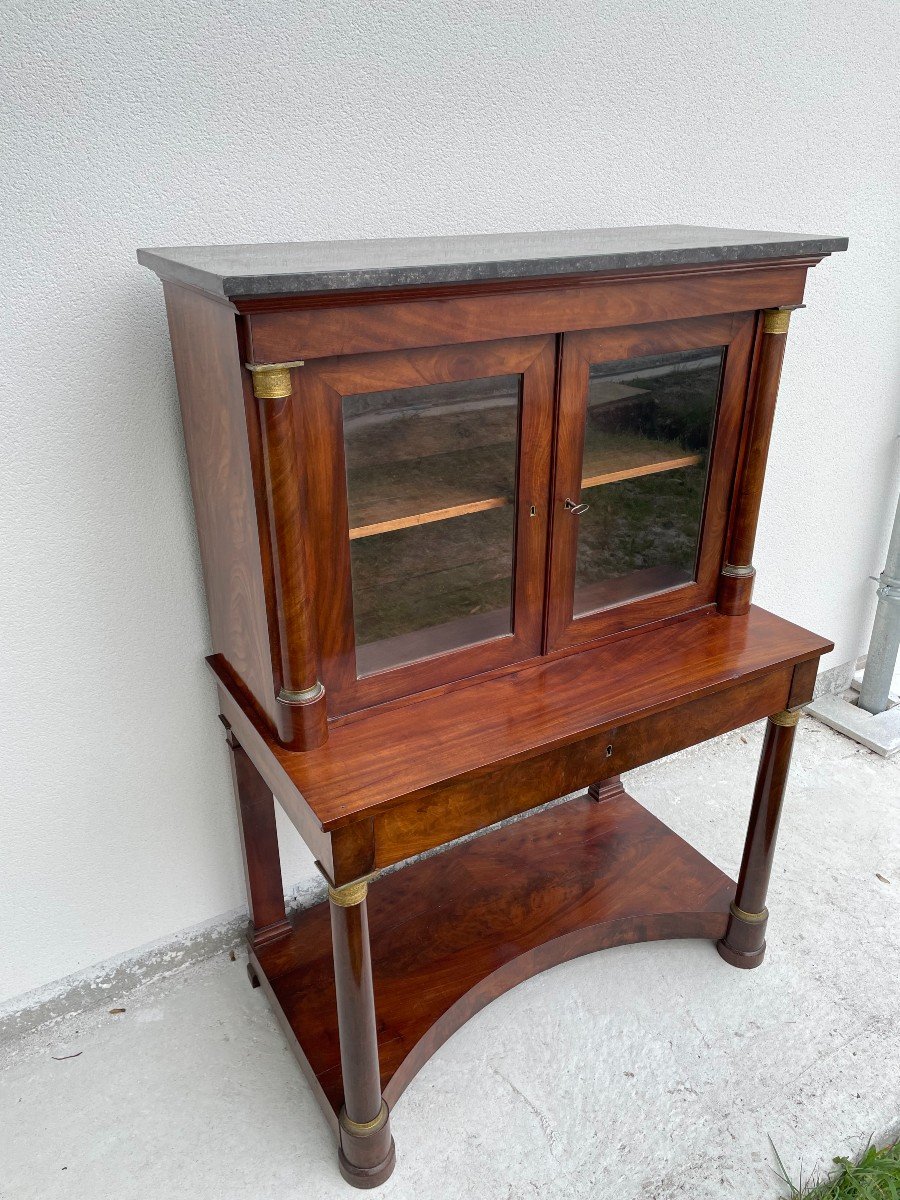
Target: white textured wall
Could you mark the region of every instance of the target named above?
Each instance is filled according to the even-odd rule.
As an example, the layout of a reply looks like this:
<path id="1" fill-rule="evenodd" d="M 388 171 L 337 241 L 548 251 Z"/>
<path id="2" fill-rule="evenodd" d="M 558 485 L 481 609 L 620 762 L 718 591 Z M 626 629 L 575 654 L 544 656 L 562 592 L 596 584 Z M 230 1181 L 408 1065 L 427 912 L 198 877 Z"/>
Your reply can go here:
<path id="1" fill-rule="evenodd" d="M 849 234 L 852 248 L 811 272 L 807 311 L 794 319 L 758 545 L 759 601 L 836 639 L 835 664 L 864 650 L 873 607 L 869 575 L 881 569 L 896 474 L 898 354 L 896 0 L 847 7 L 836 0 L 757 6 L 740 0 L 622 3 L 573 2 L 270 0 L 239 6 L 215 0 L 71 5 L 59 0 L 10 0 L 4 19 L 3 80 L 11 117 L 3 167 L 2 272 L 2 645 L 0 998 L 11 996 L 240 905 L 243 886 L 225 755 L 211 684 L 202 663 L 209 639 L 161 294 L 157 280 L 134 263 L 136 245 L 335 238 L 676 222 Z M 289 882 L 311 869 L 296 846 L 289 857 Z"/>

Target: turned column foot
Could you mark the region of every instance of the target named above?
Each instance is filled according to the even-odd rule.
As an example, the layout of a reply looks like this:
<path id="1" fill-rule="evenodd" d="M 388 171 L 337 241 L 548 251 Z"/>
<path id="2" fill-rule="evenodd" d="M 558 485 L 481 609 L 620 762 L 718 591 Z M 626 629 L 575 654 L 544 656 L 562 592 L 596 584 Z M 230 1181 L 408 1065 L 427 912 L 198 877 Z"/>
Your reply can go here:
<path id="1" fill-rule="evenodd" d="M 742 969 L 751 969 L 761 965 L 766 951 L 765 930 L 768 918 L 768 910 L 764 908 L 761 913 L 746 913 L 732 902 L 726 934 L 723 939 L 718 942 L 716 948 L 721 958 L 732 966 Z"/>
<path id="2" fill-rule="evenodd" d="M 339 1115 L 339 1166 L 342 1177 L 353 1186 L 364 1189 L 378 1186 L 390 1176 L 395 1166 L 396 1155 L 394 1143 L 390 1133 L 388 1108 L 384 1101 L 378 1115 L 373 1121 L 366 1123 L 352 1122 L 343 1107 Z"/>
<path id="3" fill-rule="evenodd" d="M 799 720 L 799 712 L 783 711 L 768 719 L 735 899 L 732 903 L 725 935 L 717 944 L 718 954 L 733 967 L 750 970 L 762 964 L 766 948 L 765 932 L 769 915 L 765 903 L 773 862 L 778 828 L 796 727 Z"/>

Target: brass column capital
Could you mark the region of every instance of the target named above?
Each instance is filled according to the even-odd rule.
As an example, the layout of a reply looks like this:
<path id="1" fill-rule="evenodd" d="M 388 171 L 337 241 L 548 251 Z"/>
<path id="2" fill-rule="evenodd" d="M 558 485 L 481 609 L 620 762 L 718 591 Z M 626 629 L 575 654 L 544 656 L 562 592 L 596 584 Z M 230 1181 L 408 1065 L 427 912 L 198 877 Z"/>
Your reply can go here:
<path id="1" fill-rule="evenodd" d="M 793 310 L 789 308 L 775 308 L 764 310 L 764 333 L 783 335 L 787 333 L 791 316 Z"/>
<path id="2" fill-rule="evenodd" d="M 775 725 L 785 727 L 792 727 L 797 725 L 801 715 L 799 711 L 784 710 L 780 712 L 770 715 L 769 720 Z"/>
<path id="3" fill-rule="evenodd" d="M 338 906 L 346 908 L 354 907 L 362 903 L 366 899 L 369 882 L 375 879 L 379 872 L 375 871 L 340 885 L 333 884 L 321 863 L 316 861 L 315 866 L 326 881 L 329 901 Z"/>
<path id="4" fill-rule="evenodd" d="M 281 399 L 292 395 L 291 369 L 304 365 L 303 360 L 274 364 L 246 364 L 246 369 L 252 373 L 254 394 L 257 399 Z"/>
<path id="5" fill-rule="evenodd" d="M 328 884 L 328 900 L 340 907 L 354 907 L 360 904 L 366 899 L 369 879 L 365 878 L 337 887 Z"/>

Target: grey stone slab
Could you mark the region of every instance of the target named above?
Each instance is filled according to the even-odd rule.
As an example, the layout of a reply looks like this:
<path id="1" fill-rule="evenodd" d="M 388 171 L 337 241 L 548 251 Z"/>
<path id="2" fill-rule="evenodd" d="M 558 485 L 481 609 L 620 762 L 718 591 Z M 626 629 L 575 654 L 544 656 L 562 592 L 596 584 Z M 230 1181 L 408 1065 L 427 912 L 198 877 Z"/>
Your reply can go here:
<path id="1" fill-rule="evenodd" d="M 619 228 L 351 241 L 138 249 L 138 261 L 166 279 L 200 288 L 218 296 L 239 297 L 375 288 L 399 288 L 458 282 L 513 279 L 607 271 L 826 255 L 847 248 L 848 238 L 674 225 Z"/>
<path id="2" fill-rule="evenodd" d="M 884 757 L 889 757 L 900 753 L 900 705 L 894 705 L 883 712 L 874 715 L 862 709 L 852 700 L 845 696 L 825 695 L 815 700 L 806 710 L 812 716 L 832 728 Z"/>

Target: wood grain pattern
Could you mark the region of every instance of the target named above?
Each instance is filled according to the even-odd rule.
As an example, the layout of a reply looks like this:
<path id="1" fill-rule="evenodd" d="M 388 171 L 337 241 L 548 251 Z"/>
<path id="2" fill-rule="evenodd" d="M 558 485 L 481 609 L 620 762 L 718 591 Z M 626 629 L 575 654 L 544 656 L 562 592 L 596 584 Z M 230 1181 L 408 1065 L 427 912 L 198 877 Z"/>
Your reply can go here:
<path id="1" fill-rule="evenodd" d="M 164 287 L 177 385 L 179 393 L 214 651 L 223 656 L 273 724 L 277 718 L 276 687 L 272 664 L 278 629 L 268 623 L 267 589 L 272 587 L 265 512 L 265 486 L 260 467 L 255 475 L 250 449 L 256 415 L 255 402 L 240 360 L 235 311 L 192 290 L 165 283 Z"/>
<path id="2" fill-rule="evenodd" d="M 449 1036 L 485 1004 L 523 980 L 559 962 L 612 945 L 684 936 L 714 939 L 722 936 L 734 883 L 624 793 L 598 805 L 585 796 L 541 812 L 377 881 L 369 888 L 368 913 L 382 1089 L 389 1105 L 393 1105 L 420 1067 Z M 295 916 L 293 937 L 257 951 L 255 958 L 333 1112 L 343 1101 L 327 905 L 321 905 Z"/>
<path id="3" fill-rule="evenodd" d="M 647 274 L 642 277 L 601 276 L 580 285 L 546 286 L 543 281 L 530 281 L 530 289 L 505 292 L 500 303 L 496 291 L 483 286 L 477 294 L 451 296 L 442 290 L 442 298 L 399 300 L 389 297 L 342 306 L 278 307 L 267 313 L 243 303 L 251 361 L 258 364 L 441 345 L 635 325 L 721 313 L 748 312 L 772 306 L 802 303 L 807 265 L 738 266 L 720 271 L 699 268 L 688 272 Z"/>
<path id="4" fill-rule="evenodd" d="M 339 1141 L 340 1172 L 356 1187 L 375 1187 L 394 1169 L 394 1148 L 381 1097 L 391 1106 L 435 1049 L 491 999 L 549 966 L 604 947 L 663 938 L 707 937 L 734 966 L 756 966 L 764 950 L 764 906 L 794 730 L 769 721 L 736 896 L 733 882 L 624 793 L 621 772 L 809 699 L 826 640 L 748 604 L 751 582 L 719 581 L 723 560 L 749 564 L 785 338 L 763 338 L 758 310 L 801 303 L 809 258 L 312 296 L 253 297 L 233 304 L 165 285 L 215 649 L 210 661 L 229 733 L 252 920 L 250 961 Z M 675 537 L 701 507 L 701 424 L 686 432 L 617 368 L 595 373 L 594 403 L 607 405 L 582 449 L 590 365 L 670 352 L 726 348 L 693 583 L 684 537 L 670 557 L 633 554 L 628 580 L 599 553 L 579 576 L 578 609 L 601 608 L 572 620 L 578 522 L 564 502 L 596 496 L 595 529 L 612 528 L 618 516 L 605 501 L 632 497 L 623 527 L 640 526 L 640 500 Z M 375 880 L 367 901 L 347 909 L 326 901 L 286 921 L 272 796 L 280 802 L 331 881 L 341 886 L 589 785 L 590 795 L 542 809 Z M 324 706 L 276 732 L 279 688 L 302 693 L 319 678 L 325 683 L 329 717 L 324 744 L 292 750 L 325 734 Z M 295 362 L 293 398 L 255 401 L 244 364 Z M 695 405 L 695 424 L 712 411 L 714 368 L 701 357 L 703 403 Z M 660 473 L 658 485 L 590 491 Z"/>
<path id="5" fill-rule="evenodd" d="M 249 937 L 252 945 L 259 946 L 289 934 L 291 929 L 287 921 L 282 883 L 273 794 L 229 728 L 226 739 L 230 752 L 233 786 L 237 807 L 238 823 L 245 868 L 245 877 L 251 926 Z"/>
<path id="6" fill-rule="evenodd" d="M 298 453 L 302 451 L 295 428 L 293 396 L 260 400 L 263 455 L 269 523 L 276 617 L 279 634 L 278 679 L 278 727 L 282 742 L 294 749 L 305 750 L 323 743 L 328 735 L 324 695 L 303 704 L 293 703 L 287 699 L 291 694 L 313 690 L 318 684 L 318 659 L 313 608 L 313 566 L 305 524 L 304 473 L 297 470 Z"/>
<path id="7" fill-rule="evenodd" d="M 392 1171 L 395 1159 L 389 1117 L 380 1125 L 377 1120 L 382 1110 L 382 1099 L 372 969 L 366 901 L 347 908 L 330 902 L 333 985 L 336 1004 L 344 1107 L 339 1116 L 341 1173 L 350 1182 L 362 1187 L 383 1181 Z M 367 1129 L 356 1128 L 374 1123 L 374 1127 Z"/>
<path id="8" fill-rule="evenodd" d="M 746 389 L 746 380 L 755 322 L 751 315 L 724 316 L 662 323 L 634 329 L 583 332 L 565 335 L 561 357 L 552 508 L 548 610 L 545 649 L 571 646 L 710 602 L 715 599 L 726 534 Z M 579 525 L 566 509 L 566 500 L 581 498 L 585 422 L 590 366 L 595 363 L 637 358 L 653 354 L 727 346 L 718 404 L 706 488 L 695 581 L 618 605 L 607 600 L 599 611 L 574 618 L 573 605 Z M 596 589 L 614 596 L 615 586 Z"/>
<path id="9" fill-rule="evenodd" d="M 300 406 L 304 420 L 313 555 L 317 565 L 317 619 L 323 678 L 331 715 L 374 704 L 539 654 L 542 629 L 555 343 L 546 337 L 390 354 L 370 355 L 312 363 L 298 372 Z M 423 660 L 389 671 L 358 678 L 355 648 L 348 503 L 341 406 L 342 396 L 508 375 L 522 375 L 514 564 L 512 630 L 505 636 L 493 635 L 483 643 L 445 652 L 440 644 L 429 653 L 429 631 L 422 631 Z"/>
<path id="10" fill-rule="evenodd" d="M 598 782 L 608 775 L 628 771 L 658 758 L 761 719 L 784 706 L 793 670 L 787 665 L 708 697 L 696 699 L 665 711 L 608 728 L 577 741 L 480 770 L 417 792 L 416 797 L 389 807 L 374 818 L 373 868 L 387 867 L 408 858 L 582 788 L 589 781 Z"/>
<path id="11" fill-rule="evenodd" d="M 404 302 L 411 300 L 452 299 L 469 296 L 491 296 L 495 301 L 512 293 L 591 287 L 618 280 L 642 281 L 666 279 L 673 283 L 686 276 L 709 276 L 756 270 L 782 269 L 786 266 L 808 268 L 822 261 L 821 256 L 801 256 L 754 260 L 750 262 L 695 263 L 661 267 L 629 268 L 599 272 L 586 272 L 562 275 L 537 275 L 510 279 L 476 280 L 398 287 L 288 294 L 282 293 L 258 296 L 215 297 L 222 303 L 242 314 L 266 313 L 270 314 L 314 308 L 345 308 L 376 303 Z"/>
<path id="12" fill-rule="evenodd" d="M 765 936 L 768 916 L 765 903 L 773 865 L 778 829 L 796 729 L 796 725 L 788 726 L 768 720 L 766 729 L 733 909 L 730 913 L 726 933 L 717 946 L 720 956 L 731 965 L 744 969 L 751 969 L 762 964 L 766 948 Z"/>
<path id="13" fill-rule="evenodd" d="M 762 333 L 759 358 L 748 403 L 745 434 L 743 440 L 738 477 L 730 520 L 726 561 L 737 566 L 751 566 L 766 467 L 787 335 Z M 750 606 L 754 580 L 753 575 L 740 579 L 722 577 L 719 599 L 719 609 L 731 616 L 744 614 Z"/>
<path id="14" fill-rule="evenodd" d="M 558 659 L 547 660 L 403 704 L 380 707 L 344 725 L 332 724 L 327 745 L 301 755 L 285 751 L 264 730 L 257 730 L 257 751 L 262 741 L 292 786 L 326 831 L 337 828 L 440 784 L 478 770 L 555 748 L 728 688 L 781 666 L 791 666 L 827 652 L 833 644 L 754 606 L 743 619 L 706 613 Z M 241 704 L 237 695 L 226 712 L 241 743 L 254 752 L 238 723 Z M 235 685 L 220 660 L 209 660 L 225 696 Z M 292 796 L 276 793 L 286 806 L 293 807 Z"/>

